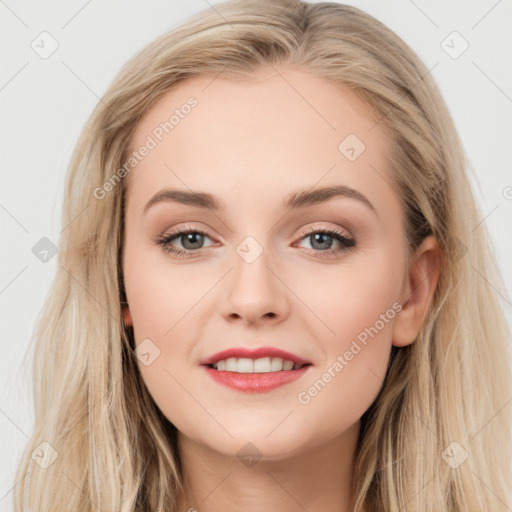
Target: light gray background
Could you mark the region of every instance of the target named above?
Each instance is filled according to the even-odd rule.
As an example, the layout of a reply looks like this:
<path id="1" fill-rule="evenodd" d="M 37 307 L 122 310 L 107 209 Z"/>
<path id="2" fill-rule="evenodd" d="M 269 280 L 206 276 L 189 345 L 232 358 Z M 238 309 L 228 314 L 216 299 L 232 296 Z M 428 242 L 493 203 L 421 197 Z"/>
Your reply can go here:
<path id="1" fill-rule="evenodd" d="M 0 97 L 1 162 L 0 219 L 2 242 L 0 273 L 0 309 L 2 317 L 2 336 L 0 370 L 0 511 L 12 510 L 12 491 L 15 465 L 33 428 L 31 358 L 23 365 L 35 320 L 56 268 L 56 257 L 43 264 L 32 252 L 32 248 L 44 235 L 58 244 L 64 179 L 71 153 L 83 124 L 123 63 L 139 49 L 192 14 L 205 8 L 213 8 L 219 2 L 202 0 L 144 1 L 99 0 L 47 2 L 0 0 L 0 42 L 1 46 Z M 512 287 L 512 176 L 510 160 L 512 100 L 512 3 L 508 0 L 454 1 L 398 0 L 384 1 L 347 1 L 385 23 L 407 42 L 425 62 L 441 89 L 476 173 L 478 184 L 471 177 L 483 219 L 491 233 L 507 290 L 492 282 L 512 324 L 512 308 L 509 294 Z M 58 42 L 58 48 L 48 59 L 42 59 L 30 46 L 42 31 L 48 31 Z M 440 45 L 455 30 L 470 44 L 468 50 L 454 60 Z M 459 50 L 461 41 L 451 38 L 445 43 Z"/>

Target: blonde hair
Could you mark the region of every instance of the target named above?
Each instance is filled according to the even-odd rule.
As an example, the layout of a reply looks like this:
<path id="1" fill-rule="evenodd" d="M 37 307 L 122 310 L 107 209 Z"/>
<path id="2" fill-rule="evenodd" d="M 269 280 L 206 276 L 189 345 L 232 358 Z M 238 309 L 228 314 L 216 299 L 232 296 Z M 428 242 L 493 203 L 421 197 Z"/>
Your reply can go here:
<path id="1" fill-rule="evenodd" d="M 143 114 L 177 83 L 197 75 L 249 78 L 261 66 L 294 65 L 351 90 L 375 111 L 380 129 L 387 131 L 393 143 L 387 156 L 397 193 L 403 203 L 409 256 L 427 234 L 434 234 L 443 252 L 441 273 L 431 307 L 417 339 L 409 347 L 393 348 L 386 379 L 378 396 L 362 418 L 354 479 L 355 511 L 408 512 L 505 510 L 510 505 L 511 459 L 511 408 L 507 406 L 512 382 L 508 326 L 492 286 L 503 286 L 485 227 L 465 172 L 470 168 L 448 111 L 429 72 L 412 50 L 385 25 L 355 7 L 326 2 L 311 4 L 297 0 L 238 0 L 217 4 L 151 43 L 125 64 L 87 121 L 71 160 L 67 176 L 57 271 L 34 332 L 35 427 L 16 474 L 15 511 L 51 512 L 56 510 L 93 511 L 173 510 L 183 484 L 176 443 L 176 428 L 163 416 L 145 388 L 137 367 L 132 329 L 123 325 L 121 306 L 124 296 L 121 255 L 123 239 L 125 180 L 100 199 L 95 194 L 126 161 L 132 135 Z M 35 450 L 51 465 L 36 463 Z"/>

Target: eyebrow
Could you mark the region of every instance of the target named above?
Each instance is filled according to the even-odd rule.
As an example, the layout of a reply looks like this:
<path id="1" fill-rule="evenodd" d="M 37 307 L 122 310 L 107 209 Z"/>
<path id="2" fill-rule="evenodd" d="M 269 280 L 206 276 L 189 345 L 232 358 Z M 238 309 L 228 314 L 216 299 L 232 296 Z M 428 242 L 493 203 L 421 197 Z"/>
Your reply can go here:
<path id="1" fill-rule="evenodd" d="M 309 189 L 296 191 L 289 195 L 282 205 L 283 209 L 298 209 L 322 203 L 336 197 L 346 197 L 358 200 L 364 204 L 376 214 L 376 210 L 372 203 L 362 194 L 358 191 L 350 187 L 343 185 L 334 186 L 315 189 Z M 156 204 L 164 202 L 171 202 L 216 211 L 225 211 L 225 204 L 213 195 L 209 193 L 202 192 L 171 189 L 163 189 L 155 194 L 147 203 L 142 212 L 146 213 L 150 208 Z"/>

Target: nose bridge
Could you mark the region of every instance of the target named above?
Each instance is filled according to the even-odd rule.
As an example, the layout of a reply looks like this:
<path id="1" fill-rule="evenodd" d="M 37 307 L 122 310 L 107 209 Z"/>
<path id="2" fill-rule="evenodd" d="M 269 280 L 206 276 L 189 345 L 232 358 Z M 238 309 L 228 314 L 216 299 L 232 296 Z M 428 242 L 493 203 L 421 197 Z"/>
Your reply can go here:
<path id="1" fill-rule="evenodd" d="M 258 238 L 265 237 L 262 243 L 253 236 L 248 234 L 235 248 L 235 253 L 233 257 L 233 270 L 231 274 L 224 312 L 228 315 L 236 314 L 249 320 L 254 321 L 266 315 L 283 317 L 287 308 L 286 288 L 280 281 L 276 274 L 273 255 L 268 247 L 270 239 L 264 235 L 259 235 Z"/>

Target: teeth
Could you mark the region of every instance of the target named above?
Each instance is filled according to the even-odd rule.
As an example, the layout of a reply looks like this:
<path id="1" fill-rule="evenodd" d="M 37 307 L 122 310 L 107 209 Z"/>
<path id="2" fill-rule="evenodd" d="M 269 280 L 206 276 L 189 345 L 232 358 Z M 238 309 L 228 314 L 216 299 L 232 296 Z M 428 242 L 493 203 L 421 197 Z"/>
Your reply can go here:
<path id="1" fill-rule="evenodd" d="M 220 360 L 212 366 L 217 370 L 235 372 L 240 373 L 264 373 L 294 370 L 301 368 L 303 364 L 296 364 L 292 361 L 282 359 L 278 357 L 266 357 L 257 359 L 243 358 L 229 358 L 225 360 Z"/>

